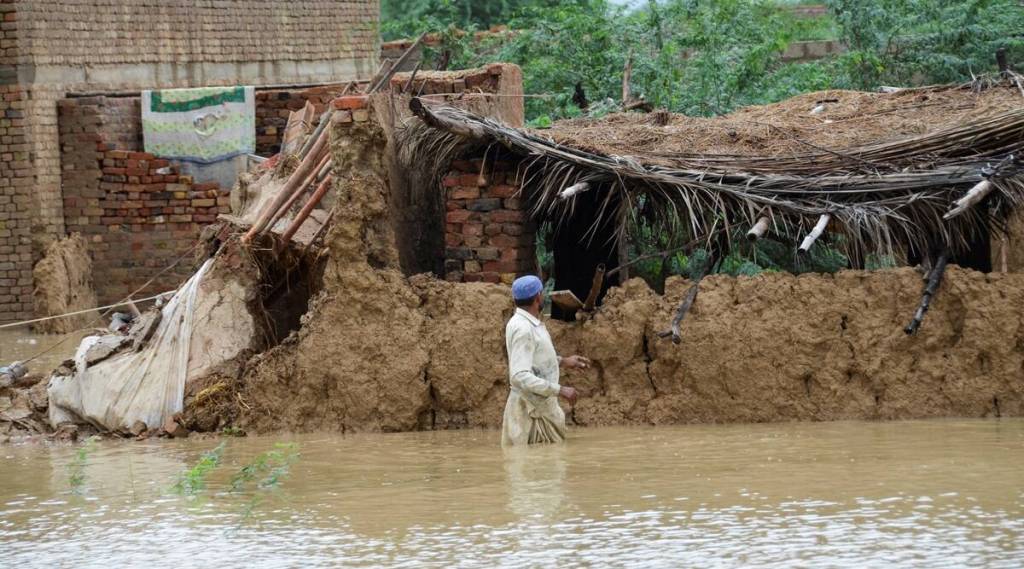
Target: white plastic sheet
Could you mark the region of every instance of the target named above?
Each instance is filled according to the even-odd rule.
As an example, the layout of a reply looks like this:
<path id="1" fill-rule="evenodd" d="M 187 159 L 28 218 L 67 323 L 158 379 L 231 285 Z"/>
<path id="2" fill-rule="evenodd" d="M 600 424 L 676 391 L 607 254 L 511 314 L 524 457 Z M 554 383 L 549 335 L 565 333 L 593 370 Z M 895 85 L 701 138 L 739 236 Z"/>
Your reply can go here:
<path id="1" fill-rule="evenodd" d="M 188 373 L 196 300 L 200 283 L 214 260 L 210 258 L 174 295 L 162 309 L 162 318 L 151 340 L 136 353 L 129 348 L 89 367 L 85 361 L 89 348 L 101 340 L 98 336 L 86 338 L 80 345 L 75 355 L 76 371 L 72 376 L 52 376 L 48 387 L 49 401 L 49 418 L 52 426 L 69 421 L 85 421 L 103 429 L 127 430 L 137 421 L 143 421 L 149 428 L 160 427 L 167 418 L 182 410 L 185 384 Z"/>

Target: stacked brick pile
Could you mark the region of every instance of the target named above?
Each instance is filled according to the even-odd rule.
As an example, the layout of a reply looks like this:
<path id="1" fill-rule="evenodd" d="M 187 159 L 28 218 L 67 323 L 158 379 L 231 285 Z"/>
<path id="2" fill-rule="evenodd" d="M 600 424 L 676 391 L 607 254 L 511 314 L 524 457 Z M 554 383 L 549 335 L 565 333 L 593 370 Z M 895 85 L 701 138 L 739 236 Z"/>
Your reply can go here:
<path id="1" fill-rule="evenodd" d="M 536 272 L 535 234 L 536 229 L 521 199 L 513 165 L 502 161 L 453 161 L 452 170 L 442 179 L 446 194 L 445 239 L 445 278 L 452 281 L 508 283 L 523 274 Z"/>
<path id="2" fill-rule="evenodd" d="M 431 102 L 452 104 L 481 115 L 496 119 L 510 126 L 521 127 L 524 123 L 522 76 L 521 68 L 513 64 L 495 63 L 484 67 L 454 71 L 420 71 L 414 75 L 404 72 L 395 74 L 389 82 L 393 92 L 424 97 Z"/>
<path id="3" fill-rule="evenodd" d="M 345 84 L 335 84 L 302 89 L 257 91 L 255 96 L 256 132 L 256 153 L 263 156 L 269 156 L 279 152 L 283 133 L 291 112 L 301 110 L 308 100 L 315 108 L 314 122 L 318 120 L 328 104 L 344 90 Z"/>

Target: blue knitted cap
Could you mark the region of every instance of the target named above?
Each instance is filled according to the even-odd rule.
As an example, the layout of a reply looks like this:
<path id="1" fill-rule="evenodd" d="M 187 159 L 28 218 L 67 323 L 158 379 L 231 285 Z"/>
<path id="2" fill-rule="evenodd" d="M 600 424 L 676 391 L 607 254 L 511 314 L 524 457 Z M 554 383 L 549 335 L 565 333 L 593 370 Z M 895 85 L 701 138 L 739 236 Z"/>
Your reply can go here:
<path id="1" fill-rule="evenodd" d="M 538 294 L 543 290 L 543 283 L 537 276 L 531 275 L 526 275 L 515 280 L 512 285 L 512 293 L 513 299 L 517 301 L 522 300 L 526 300 L 532 298 Z"/>

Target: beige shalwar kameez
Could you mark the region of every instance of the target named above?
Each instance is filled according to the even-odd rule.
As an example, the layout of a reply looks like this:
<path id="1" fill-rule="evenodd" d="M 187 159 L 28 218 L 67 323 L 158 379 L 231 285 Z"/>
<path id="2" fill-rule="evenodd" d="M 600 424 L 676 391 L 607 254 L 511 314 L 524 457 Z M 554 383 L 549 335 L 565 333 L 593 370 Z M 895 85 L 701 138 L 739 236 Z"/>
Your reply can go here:
<path id="1" fill-rule="evenodd" d="M 524 309 L 518 308 L 506 326 L 506 345 L 509 358 L 510 393 L 504 410 L 502 436 L 502 446 L 562 442 L 565 437 L 565 416 L 557 400 L 560 389 L 559 380 L 559 361 L 550 337 L 543 323 Z"/>

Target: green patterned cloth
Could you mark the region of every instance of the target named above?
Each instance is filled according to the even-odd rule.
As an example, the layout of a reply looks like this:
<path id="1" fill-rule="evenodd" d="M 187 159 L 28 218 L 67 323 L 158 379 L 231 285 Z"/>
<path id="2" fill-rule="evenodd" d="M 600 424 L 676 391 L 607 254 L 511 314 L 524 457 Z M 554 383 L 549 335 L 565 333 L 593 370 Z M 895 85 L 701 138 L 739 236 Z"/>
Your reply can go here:
<path id="1" fill-rule="evenodd" d="M 146 91 L 142 92 L 142 121 L 145 151 L 163 158 L 204 163 L 212 163 L 255 151 L 255 103 L 253 86 L 243 87 L 215 87 Z"/>

